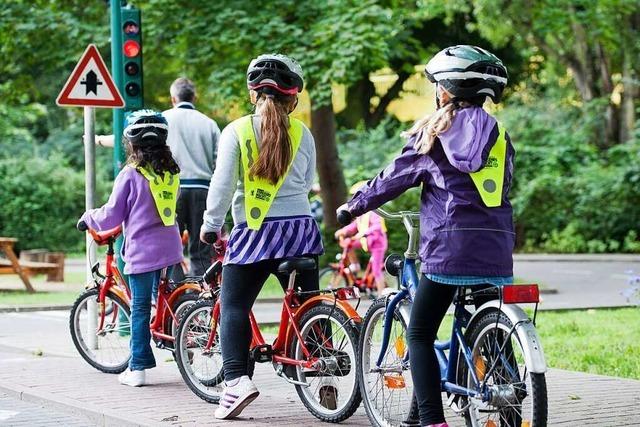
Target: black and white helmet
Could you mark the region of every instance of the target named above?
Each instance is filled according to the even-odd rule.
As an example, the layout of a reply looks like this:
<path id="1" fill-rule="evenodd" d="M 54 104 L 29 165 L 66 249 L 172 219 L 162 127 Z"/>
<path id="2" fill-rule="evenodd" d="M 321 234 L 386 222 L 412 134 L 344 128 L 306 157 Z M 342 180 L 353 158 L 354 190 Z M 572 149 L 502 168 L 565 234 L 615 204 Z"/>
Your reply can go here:
<path id="1" fill-rule="evenodd" d="M 168 123 L 161 113 L 153 110 L 143 109 L 131 113 L 125 120 L 125 128 L 122 135 L 133 145 L 148 145 L 165 145 L 168 133 Z"/>
<path id="2" fill-rule="evenodd" d="M 281 93 L 288 95 L 294 95 L 302 91 L 304 85 L 302 68 L 294 59 L 280 54 L 263 54 L 252 60 L 247 71 L 247 85 L 250 90 L 258 90 L 262 88 L 272 88 Z"/>
<path id="3" fill-rule="evenodd" d="M 446 48 L 436 54 L 428 63 L 425 68 L 425 73 L 430 82 L 439 84 L 456 98 L 463 98 L 467 99 L 482 96 L 488 96 L 497 104 L 500 100 L 508 79 L 507 70 L 499 58 L 486 50 L 479 47 L 468 45 L 459 45 Z"/>

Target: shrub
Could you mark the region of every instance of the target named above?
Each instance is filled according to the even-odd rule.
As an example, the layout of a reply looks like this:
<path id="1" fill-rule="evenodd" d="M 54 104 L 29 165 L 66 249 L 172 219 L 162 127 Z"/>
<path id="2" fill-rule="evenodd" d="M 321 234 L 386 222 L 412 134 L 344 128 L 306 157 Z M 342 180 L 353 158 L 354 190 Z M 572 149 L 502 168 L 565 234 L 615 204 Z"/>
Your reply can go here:
<path id="1" fill-rule="evenodd" d="M 63 159 L 53 155 L 50 159 L 34 158 L 24 158 L 0 159 L 0 235 L 18 238 L 20 249 L 43 248 L 51 250 L 74 251 L 82 251 L 84 247 L 84 236 L 75 229 L 76 221 L 84 211 L 84 173 L 71 168 Z M 107 186 L 98 181 L 97 200 L 102 201 L 106 198 Z"/>

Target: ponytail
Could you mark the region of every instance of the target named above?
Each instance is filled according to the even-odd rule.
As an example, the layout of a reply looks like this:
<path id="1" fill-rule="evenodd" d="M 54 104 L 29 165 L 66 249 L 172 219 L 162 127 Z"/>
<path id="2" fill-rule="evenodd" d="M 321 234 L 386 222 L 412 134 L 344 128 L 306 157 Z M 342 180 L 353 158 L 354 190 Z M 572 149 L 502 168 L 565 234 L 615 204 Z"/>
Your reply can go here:
<path id="1" fill-rule="evenodd" d="M 260 94 L 256 104 L 256 111 L 261 117 L 261 144 L 257 161 L 251 167 L 247 173 L 267 180 L 274 184 L 278 182 L 286 173 L 291 162 L 292 154 L 292 143 L 289 136 L 289 114 L 295 106 L 296 96 L 277 96 Z"/>
<path id="2" fill-rule="evenodd" d="M 450 129 L 457 110 L 478 104 L 464 100 L 456 100 L 449 102 L 444 106 L 433 113 L 415 122 L 411 128 L 401 133 L 401 136 L 408 139 L 413 136 L 421 134 L 419 139 L 415 141 L 414 146 L 415 150 L 421 154 L 425 154 L 429 153 L 433 146 L 437 137 L 442 133 Z"/>

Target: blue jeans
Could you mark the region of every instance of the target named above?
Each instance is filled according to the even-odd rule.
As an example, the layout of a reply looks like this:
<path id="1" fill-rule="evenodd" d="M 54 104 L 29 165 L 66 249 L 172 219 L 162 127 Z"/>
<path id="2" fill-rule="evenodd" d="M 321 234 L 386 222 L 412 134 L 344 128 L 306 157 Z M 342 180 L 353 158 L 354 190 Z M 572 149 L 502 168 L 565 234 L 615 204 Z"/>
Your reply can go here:
<path id="1" fill-rule="evenodd" d="M 152 294 L 153 289 L 157 287 L 161 270 L 157 270 L 151 272 L 129 275 L 129 284 L 132 296 L 131 321 L 131 338 L 130 342 L 131 356 L 129 367 L 131 371 L 148 369 L 156 366 L 155 360 L 150 343 L 151 342 L 150 321 Z"/>

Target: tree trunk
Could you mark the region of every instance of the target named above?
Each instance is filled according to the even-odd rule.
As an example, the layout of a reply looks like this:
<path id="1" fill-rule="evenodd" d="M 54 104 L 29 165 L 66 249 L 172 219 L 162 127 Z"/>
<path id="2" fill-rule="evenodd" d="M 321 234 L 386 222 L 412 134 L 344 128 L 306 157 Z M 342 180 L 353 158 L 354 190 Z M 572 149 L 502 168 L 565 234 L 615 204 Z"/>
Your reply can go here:
<path id="1" fill-rule="evenodd" d="M 322 196 L 325 227 L 331 230 L 337 230 L 336 209 L 346 201 L 346 186 L 336 144 L 336 128 L 335 115 L 331 104 L 314 108 L 312 104 L 311 114 L 312 132 L 315 140 L 317 155 L 317 166 Z"/>
<path id="2" fill-rule="evenodd" d="M 635 128 L 636 116 L 635 102 L 640 96 L 640 84 L 637 83 L 640 76 L 638 69 L 638 56 L 640 49 L 636 48 L 634 49 L 632 44 L 626 49 L 623 49 L 622 81 L 623 87 L 620 109 L 620 125 L 619 127 L 620 135 L 619 139 L 621 143 L 625 143 L 631 139 Z M 640 27 L 640 13 L 634 13 L 629 20 L 630 28 L 633 29 L 633 35 Z M 630 42 L 634 43 L 635 39 L 632 37 Z"/>

